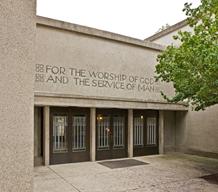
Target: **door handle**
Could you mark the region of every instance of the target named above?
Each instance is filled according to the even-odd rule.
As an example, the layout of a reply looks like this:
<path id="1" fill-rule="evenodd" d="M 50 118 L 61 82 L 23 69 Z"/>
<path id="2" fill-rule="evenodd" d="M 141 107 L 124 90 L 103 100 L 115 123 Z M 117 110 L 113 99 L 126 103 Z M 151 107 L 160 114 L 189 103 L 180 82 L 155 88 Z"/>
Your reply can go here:
<path id="1" fill-rule="evenodd" d="M 106 130 L 111 137 L 112 134 L 111 129 L 110 128 L 106 128 Z"/>

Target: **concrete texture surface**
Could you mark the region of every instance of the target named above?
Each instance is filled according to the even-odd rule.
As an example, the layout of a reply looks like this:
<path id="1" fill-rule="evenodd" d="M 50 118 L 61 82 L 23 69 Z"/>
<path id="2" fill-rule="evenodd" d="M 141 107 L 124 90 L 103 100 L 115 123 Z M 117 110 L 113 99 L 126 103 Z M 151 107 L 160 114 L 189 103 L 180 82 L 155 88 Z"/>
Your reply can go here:
<path id="1" fill-rule="evenodd" d="M 121 42 L 131 44 L 149 48 L 149 49 L 160 50 L 164 50 L 165 48 L 166 47 L 159 44 L 156 44 L 149 41 L 144 41 L 140 39 L 132 38 L 134 37 L 125 36 L 120 34 L 114 33 L 107 31 L 100 30 L 95 28 L 91 28 L 89 27 L 76 24 L 70 23 L 64 21 L 56 20 L 53 19 L 40 16 L 37 16 L 37 23 L 38 25 L 51 26 L 58 29 L 62 29 L 73 32 L 84 34 L 91 36 L 96 37 L 107 39 Z"/>
<path id="2" fill-rule="evenodd" d="M 155 44 L 149 45 L 144 41 L 140 41 L 140 46 L 133 38 L 125 37 L 119 35 L 93 29 L 46 18 L 38 17 L 37 23 L 36 46 L 35 86 L 35 96 L 37 97 L 35 104 L 40 105 L 53 105 L 77 106 L 80 99 L 88 100 L 88 103 L 82 101 L 78 106 L 100 107 L 131 108 L 135 108 L 133 104 L 137 106 L 140 103 L 141 108 L 153 108 L 150 104 L 158 104 L 159 109 L 176 109 L 187 110 L 184 105 L 174 104 L 168 105 L 161 95 L 160 90 L 167 92 L 169 96 L 174 94 L 174 90 L 171 83 L 155 82 L 154 78 L 155 74 L 156 57 L 160 53 L 160 49 L 154 47 Z M 119 100 L 120 106 L 116 106 Z M 71 101 L 68 103 L 68 98 Z"/>
<path id="3" fill-rule="evenodd" d="M 218 160 L 196 156 L 179 154 L 175 153 L 175 154 L 141 157 L 133 158 L 149 163 L 148 165 L 142 165 L 125 168 L 111 169 L 101 165 L 96 162 L 90 162 L 59 165 L 55 165 L 47 167 L 35 167 L 34 188 L 34 192 L 54 192 L 58 191 L 71 192 L 148 192 L 218 192 L 218 185 L 209 183 L 198 177 L 211 174 L 218 172 Z"/>
<path id="4" fill-rule="evenodd" d="M 35 53 L 35 42 L 36 28 L 35 24 L 36 0 L 23 0 L 15 1 L 1 0 L 0 3 L 0 65 L 0 128 L 1 132 L 0 137 L 0 192 L 28 192 L 32 191 L 33 169 L 33 122 L 34 88 L 34 75 Z"/>

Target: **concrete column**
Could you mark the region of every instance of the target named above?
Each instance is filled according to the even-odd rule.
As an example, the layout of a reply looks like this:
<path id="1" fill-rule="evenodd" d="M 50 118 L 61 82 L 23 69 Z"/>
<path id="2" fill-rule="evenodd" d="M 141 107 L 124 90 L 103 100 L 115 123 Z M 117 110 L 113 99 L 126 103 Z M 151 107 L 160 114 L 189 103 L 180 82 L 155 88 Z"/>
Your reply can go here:
<path id="1" fill-rule="evenodd" d="M 0 132 L 0 192 L 31 192 L 33 188 L 33 143 L 34 145 L 33 137 L 34 130 L 33 121 L 34 95 L 34 76 L 35 54 L 35 46 L 36 24 L 35 15 L 36 9 L 35 0 L 10 1 L 6 0 L 0 0 Z"/>
<path id="2" fill-rule="evenodd" d="M 159 111 L 159 154 L 164 154 L 164 111 Z"/>
<path id="3" fill-rule="evenodd" d="M 91 161 L 95 161 L 96 159 L 96 108 L 91 108 L 90 115 L 90 159 Z"/>
<path id="4" fill-rule="evenodd" d="M 133 111 L 134 110 L 130 109 L 128 111 L 128 156 L 129 158 L 133 157 Z"/>
<path id="5" fill-rule="evenodd" d="M 49 141 L 50 135 L 50 122 L 49 124 L 50 120 L 50 110 L 49 106 L 45 106 L 43 109 L 43 122 L 44 138 L 44 142 L 43 140 L 44 146 L 44 162 L 45 166 L 48 166 L 50 163 L 50 147 L 49 149 L 50 145 Z"/>

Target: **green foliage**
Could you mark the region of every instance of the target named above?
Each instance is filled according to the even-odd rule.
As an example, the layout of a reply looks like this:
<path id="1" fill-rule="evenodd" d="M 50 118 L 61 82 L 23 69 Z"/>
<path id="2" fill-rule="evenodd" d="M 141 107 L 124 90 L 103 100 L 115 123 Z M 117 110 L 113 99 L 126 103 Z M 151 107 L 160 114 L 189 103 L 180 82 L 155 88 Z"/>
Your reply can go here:
<path id="1" fill-rule="evenodd" d="M 171 26 L 167 23 L 167 24 L 161 26 L 161 28 L 159 28 L 159 30 L 155 33 L 158 33 L 164 30 L 165 30 Z"/>
<path id="2" fill-rule="evenodd" d="M 157 75 L 156 80 L 159 80 L 167 82 L 172 82 L 175 89 L 175 95 L 173 98 L 169 98 L 163 93 L 164 98 L 171 102 L 187 101 L 193 105 L 195 110 L 205 109 L 207 107 L 218 103 L 218 0 L 201 0 L 201 4 L 199 7 L 192 9 L 190 4 L 186 3 L 183 11 L 185 12 L 188 18 L 187 20 L 189 25 L 193 27 L 194 33 L 180 31 L 174 38 L 181 41 L 181 44 L 178 48 L 172 45 L 167 47 L 167 49 L 161 54 L 157 58 L 158 63 L 156 67 L 156 71 Z"/>

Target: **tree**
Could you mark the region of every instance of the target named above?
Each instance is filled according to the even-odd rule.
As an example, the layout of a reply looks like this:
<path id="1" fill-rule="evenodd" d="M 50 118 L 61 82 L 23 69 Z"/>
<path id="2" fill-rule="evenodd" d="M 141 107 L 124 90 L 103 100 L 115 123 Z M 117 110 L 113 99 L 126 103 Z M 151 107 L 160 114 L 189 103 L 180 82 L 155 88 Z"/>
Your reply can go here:
<path id="1" fill-rule="evenodd" d="M 161 26 L 161 29 L 160 27 L 156 33 L 158 33 L 164 30 L 165 30 L 171 26 L 167 23 L 167 24 Z"/>
<path id="2" fill-rule="evenodd" d="M 186 3 L 183 11 L 186 13 L 189 26 L 193 28 L 193 33 L 179 31 L 177 35 L 173 38 L 181 41 L 181 45 L 178 48 L 172 45 L 167 47 L 165 51 L 159 55 L 157 59 L 156 72 L 157 73 L 156 80 L 159 80 L 167 82 L 172 82 L 175 89 L 175 94 L 171 99 L 164 93 L 161 94 L 170 102 L 175 102 L 185 101 L 192 105 L 195 110 L 203 110 L 207 107 L 214 105 L 218 103 L 218 0 L 201 0 L 201 4 L 196 8 L 192 8 L 190 3 Z"/>

